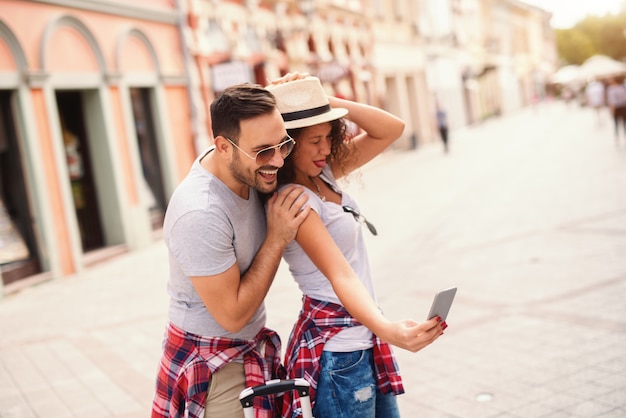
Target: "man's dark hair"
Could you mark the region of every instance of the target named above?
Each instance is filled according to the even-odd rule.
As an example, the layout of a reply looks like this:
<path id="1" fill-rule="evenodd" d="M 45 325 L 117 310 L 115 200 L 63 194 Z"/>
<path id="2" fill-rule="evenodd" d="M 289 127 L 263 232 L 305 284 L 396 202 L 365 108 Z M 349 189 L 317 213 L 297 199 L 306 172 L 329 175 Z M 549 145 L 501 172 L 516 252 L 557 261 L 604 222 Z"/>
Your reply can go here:
<path id="1" fill-rule="evenodd" d="M 210 107 L 213 137 L 216 137 L 220 135 L 228 138 L 237 143 L 239 142 L 240 126 L 240 122 L 252 118 L 270 113 L 276 108 L 276 101 L 274 95 L 261 85 L 246 83 L 227 87 L 212 103 Z"/>

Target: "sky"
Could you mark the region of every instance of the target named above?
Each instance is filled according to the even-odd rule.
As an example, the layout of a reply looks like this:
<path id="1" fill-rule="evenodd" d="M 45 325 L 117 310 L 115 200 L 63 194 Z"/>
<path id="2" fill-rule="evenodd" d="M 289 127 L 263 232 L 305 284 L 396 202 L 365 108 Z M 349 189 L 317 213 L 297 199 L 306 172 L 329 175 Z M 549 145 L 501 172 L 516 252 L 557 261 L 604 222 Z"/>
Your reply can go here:
<path id="1" fill-rule="evenodd" d="M 598 15 L 603 15 L 610 12 L 617 13 L 620 9 L 625 0 L 522 0 L 525 2 L 549 11 L 553 13 L 551 21 L 551 25 L 556 28 L 562 29 L 571 27 L 581 20 L 587 15 L 591 14 Z"/>

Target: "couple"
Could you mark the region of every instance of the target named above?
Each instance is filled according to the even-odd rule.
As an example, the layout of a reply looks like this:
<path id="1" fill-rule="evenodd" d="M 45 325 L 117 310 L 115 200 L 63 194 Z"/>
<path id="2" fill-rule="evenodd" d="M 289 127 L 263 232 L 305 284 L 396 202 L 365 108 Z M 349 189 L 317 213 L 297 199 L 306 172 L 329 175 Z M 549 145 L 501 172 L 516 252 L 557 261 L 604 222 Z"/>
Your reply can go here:
<path id="1" fill-rule="evenodd" d="M 399 417 L 395 396 L 404 390 L 389 344 L 415 352 L 437 340 L 447 325 L 436 318 L 419 324 L 412 320 L 393 322 L 382 316 L 375 299 L 357 204 L 335 182 L 373 159 L 401 135 L 404 122 L 377 108 L 326 95 L 318 78 L 291 72 L 265 88 L 249 84 L 228 87 L 210 106 L 215 145 L 198 157 L 170 200 L 164 224 L 164 238 L 170 255 L 169 315 L 152 412 L 152 417 L 243 417 L 238 395 L 244 388 L 275 378 L 303 377 L 310 382 L 314 416 Z M 280 338 L 265 326 L 264 300 L 283 256 L 304 295 L 301 313 L 290 337 L 283 367 L 280 361 Z M 283 403 L 272 397 L 255 399 L 256 417 L 290 416 L 298 402 L 286 393 Z M 359 133 L 347 141 L 345 116 L 361 128 Z M 348 386 L 333 379 L 349 365 Z"/>

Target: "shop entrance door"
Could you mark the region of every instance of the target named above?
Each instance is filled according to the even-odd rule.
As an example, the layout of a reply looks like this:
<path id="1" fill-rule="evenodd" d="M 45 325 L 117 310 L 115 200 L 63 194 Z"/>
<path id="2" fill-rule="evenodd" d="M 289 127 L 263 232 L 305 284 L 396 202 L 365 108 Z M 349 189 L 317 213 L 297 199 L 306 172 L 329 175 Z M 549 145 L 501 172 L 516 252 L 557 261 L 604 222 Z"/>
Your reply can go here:
<path id="1" fill-rule="evenodd" d="M 8 284 L 35 274 L 41 271 L 38 249 L 33 228 L 31 212 L 25 185 L 21 154 L 14 122 L 15 120 L 11 104 L 13 91 L 0 90 L 0 267 L 3 283 Z"/>
<path id="2" fill-rule="evenodd" d="M 153 230 L 162 228 L 165 210 L 167 205 L 164 187 L 162 172 L 154 123 L 153 110 L 152 111 L 150 89 L 144 88 L 131 88 L 130 92 L 137 139 L 141 162 L 143 175 L 142 184 L 142 193 L 144 193 L 149 204 L 150 217 Z"/>
<path id="3" fill-rule="evenodd" d="M 80 91 L 60 91 L 56 93 L 56 97 L 66 157 L 74 207 L 80 232 L 82 247 L 84 252 L 98 249 L 104 246 L 104 241 L 98 201 L 95 185 L 84 114 L 82 95 Z"/>

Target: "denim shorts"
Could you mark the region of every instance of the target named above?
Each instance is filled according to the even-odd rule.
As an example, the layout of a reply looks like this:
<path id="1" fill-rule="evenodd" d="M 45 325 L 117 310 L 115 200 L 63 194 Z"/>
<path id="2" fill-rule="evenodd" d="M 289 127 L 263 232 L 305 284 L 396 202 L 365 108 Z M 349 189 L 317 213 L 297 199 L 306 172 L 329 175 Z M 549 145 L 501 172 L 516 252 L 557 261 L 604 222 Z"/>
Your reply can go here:
<path id="1" fill-rule="evenodd" d="M 332 352 L 324 351 L 320 359 L 321 370 L 316 393 L 313 414 L 317 418 L 400 418 L 396 397 L 392 394 L 384 395 L 380 392 L 376 383 L 372 349 L 352 352 Z"/>

